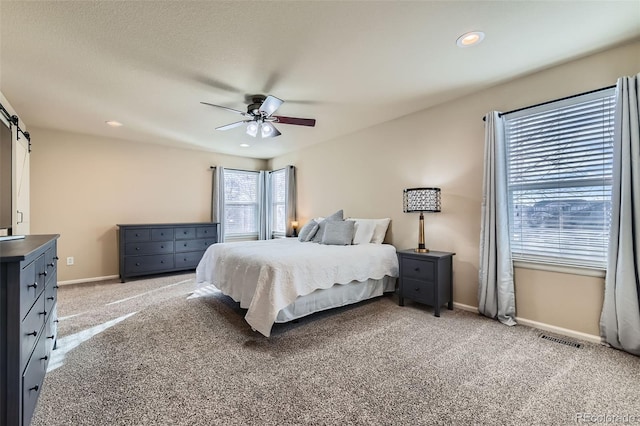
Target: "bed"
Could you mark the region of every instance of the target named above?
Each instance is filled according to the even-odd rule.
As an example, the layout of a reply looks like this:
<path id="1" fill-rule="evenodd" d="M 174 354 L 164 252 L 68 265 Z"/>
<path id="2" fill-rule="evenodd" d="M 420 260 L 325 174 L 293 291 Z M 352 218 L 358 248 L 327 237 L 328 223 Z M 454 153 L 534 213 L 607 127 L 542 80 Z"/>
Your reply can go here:
<path id="1" fill-rule="evenodd" d="M 268 337 L 274 323 L 290 321 L 320 311 L 346 305 L 379 296 L 385 292 L 394 291 L 398 272 L 398 263 L 395 248 L 391 245 L 370 242 L 344 245 L 331 245 L 308 241 L 303 242 L 296 238 L 285 238 L 272 240 L 222 243 L 210 245 L 196 269 L 196 280 L 201 285 L 212 285 L 240 304 L 241 308 L 247 309 L 245 320 L 255 330 Z"/>

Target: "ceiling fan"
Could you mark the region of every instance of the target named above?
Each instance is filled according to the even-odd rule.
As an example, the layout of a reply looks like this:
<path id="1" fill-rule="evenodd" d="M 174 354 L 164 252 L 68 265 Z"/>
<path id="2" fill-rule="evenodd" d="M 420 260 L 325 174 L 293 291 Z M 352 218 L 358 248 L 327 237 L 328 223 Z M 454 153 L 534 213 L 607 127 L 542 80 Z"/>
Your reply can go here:
<path id="1" fill-rule="evenodd" d="M 246 133 L 256 138 L 259 134 L 262 138 L 268 138 L 280 136 L 281 132 L 272 124 L 276 123 L 307 126 L 314 127 L 316 119 L 297 118 L 293 117 L 277 116 L 273 114 L 285 101 L 270 95 L 253 95 L 247 108 L 247 112 L 205 102 L 201 102 L 202 104 L 224 109 L 241 115 L 246 118 L 243 120 L 215 128 L 218 130 L 228 130 L 242 125 L 247 124 Z"/>

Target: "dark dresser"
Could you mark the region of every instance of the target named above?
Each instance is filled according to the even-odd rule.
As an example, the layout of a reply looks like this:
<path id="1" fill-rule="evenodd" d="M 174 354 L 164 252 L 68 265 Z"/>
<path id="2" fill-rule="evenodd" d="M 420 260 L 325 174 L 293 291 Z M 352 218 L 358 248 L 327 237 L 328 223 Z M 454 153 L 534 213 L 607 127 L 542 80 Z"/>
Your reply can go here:
<path id="1" fill-rule="evenodd" d="M 131 277 L 195 269 L 208 246 L 218 242 L 219 228 L 218 223 L 206 222 L 202 223 L 154 224 L 118 224 L 119 230 L 119 274 L 122 282 Z"/>
<path id="2" fill-rule="evenodd" d="M 0 242 L 0 424 L 10 426 L 18 425 L 25 426 L 29 425 L 43 384 L 51 352 L 55 346 L 57 335 L 57 239 L 60 235 L 28 235 L 24 239 Z"/>
<path id="3" fill-rule="evenodd" d="M 425 253 L 417 253 L 413 249 L 398 251 L 399 267 L 399 305 L 404 306 L 404 297 L 434 307 L 434 316 L 440 317 L 440 307 L 446 303 L 449 310 L 453 309 L 452 270 L 452 260 L 455 253 L 432 251 Z"/>

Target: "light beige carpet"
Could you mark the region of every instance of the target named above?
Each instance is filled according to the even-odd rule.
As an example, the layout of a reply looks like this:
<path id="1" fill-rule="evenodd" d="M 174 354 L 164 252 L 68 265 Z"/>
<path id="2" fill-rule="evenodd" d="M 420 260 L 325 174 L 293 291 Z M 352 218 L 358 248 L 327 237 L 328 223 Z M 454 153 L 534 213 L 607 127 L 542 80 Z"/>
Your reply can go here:
<path id="1" fill-rule="evenodd" d="M 251 331 L 236 303 L 217 292 L 199 291 L 200 297 L 189 297 L 195 288 L 193 273 L 127 282 L 61 286 L 59 293 L 59 347 L 54 354 L 32 425 L 314 425 L 365 424 L 369 425 L 498 424 L 571 424 L 594 415 L 634 416 L 640 423 L 640 358 L 587 342 L 580 349 L 541 339 L 537 330 L 521 326 L 510 327 L 465 311 L 443 311 L 440 318 L 433 317 L 431 308 L 411 303 L 399 308 L 395 296 L 386 296 L 350 307 L 317 314 L 294 323 L 276 326 L 270 339 Z"/>

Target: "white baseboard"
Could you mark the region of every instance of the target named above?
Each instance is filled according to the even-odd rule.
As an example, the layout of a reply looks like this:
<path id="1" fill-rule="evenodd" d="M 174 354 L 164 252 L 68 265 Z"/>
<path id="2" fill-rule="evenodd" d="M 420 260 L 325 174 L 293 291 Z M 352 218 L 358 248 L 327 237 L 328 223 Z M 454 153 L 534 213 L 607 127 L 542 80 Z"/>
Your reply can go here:
<path id="1" fill-rule="evenodd" d="M 593 335 L 560 327 L 547 324 L 523 318 L 515 317 L 518 324 L 562 335 L 569 337 L 594 343 L 599 344 L 603 342 L 600 336 Z"/>
<path id="2" fill-rule="evenodd" d="M 84 283 L 102 281 L 108 280 L 115 279 L 119 278 L 119 275 L 109 275 L 111 276 L 96 277 L 79 279 L 62 281 L 58 281 L 58 285 L 64 285 L 73 284 Z"/>
<path id="3" fill-rule="evenodd" d="M 585 333 L 552 325 L 519 317 L 516 317 L 516 321 L 520 325 L 526 326 L 537 329 L 550 332 L 568 337 L 599 344 L 603 342 L 600 336 Z M 455 302 L 453 302 L 454 307 L 458 309 L 475 313 L 479 312 L 477 307 Z"/>

